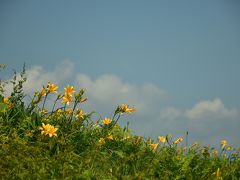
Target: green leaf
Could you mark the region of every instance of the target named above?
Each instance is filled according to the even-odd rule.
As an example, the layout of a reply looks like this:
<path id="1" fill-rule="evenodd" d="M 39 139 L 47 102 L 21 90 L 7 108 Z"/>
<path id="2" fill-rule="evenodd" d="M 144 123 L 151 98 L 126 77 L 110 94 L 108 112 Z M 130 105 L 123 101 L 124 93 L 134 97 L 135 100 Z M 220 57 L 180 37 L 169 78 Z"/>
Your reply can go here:
<path id="1" fill-rule="evenodd" d="M 4 103 L 0 102 L 0 112 L 6 112 L 8 108 L 8 106 Z"/>
<path id="2" fill-rule="evenodd" d="M 118 155 L 120 158 L 124 158 L 124 152 L 120 151 L 114 151 L 114 153 Z"/>

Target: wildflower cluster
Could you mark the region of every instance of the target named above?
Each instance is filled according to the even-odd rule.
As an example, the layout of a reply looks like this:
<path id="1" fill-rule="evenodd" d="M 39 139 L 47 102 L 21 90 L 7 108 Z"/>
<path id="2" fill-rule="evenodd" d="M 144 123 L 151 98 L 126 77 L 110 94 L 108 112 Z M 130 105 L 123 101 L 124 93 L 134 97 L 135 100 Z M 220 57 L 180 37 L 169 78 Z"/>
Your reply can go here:
<path id="1" fill-rule="evenodd" d="M 75 91 L 73 87 L 73 86 L 68 85 L 65 89 L 64 87 L 65 92 L 62 98 L 64 104 L 65 102 L 68 106 L 70 103 L 70 101 L 71 103 L 73 99 L 73 95 L 72 95 Z"/>
<path id="2" fill-rule="evenodd" d="M 52 123 L 56 124 L 60 123 L 59 119 L 69 119 L 69 120 L 64 123 L 68 123 L 70 126 L 70 124 L 74 119 L 78 120 L 81 119 L 83 120 L 88 117 L 89 114 L 85 112 L 80 108 L 78 108 L 79 103 L 81 103 L 85 102 L 88 98 L 84 96 L 84 89 L 80 89 L 79 92 L 75 93 L 76 92 L 73 86 L 68 85 L 68 86 L 64 88 L 64 92 L 62 94 L 58 92 L 59 87 L 55 84 L 48 82 L 47 87 L 43 86 L 41 90 L 35 93 L 31 103 L 29 104 L 28 108 L 27 108 L 30 113 L 39 108 L 39 112 L 42 117 L 44 117 L 43 121 L 44 120 L 47 122 L 48 119 L 52 119 Z M 54 128 L 54 126 L 47 124 L 48 125 L 43 124 L 41 128 L 43 136 L 44 135 L 49 135 L 49 137 L 57 136 L 56 132 L 58 128 Z M 50 94 L 56 94 L 56 98 L 53 104 L 51 111 L 50 111 L 44 107 Z M 61 100 L 64 106 L 56 107 L 57 103 L 60 99 Z M 42 107 L 40 107 L 41 102 L 42 103 Z M 68 108 L 65 106 L 68 105 Z M 71 108 L 71 104 L 72 102 L 72 106 Z"/>
<path id="3" fill-rule="evenodd" d="M 49 82 L 38 91 L 34 95 L 30 103 L 27 106 L 22 100 L 23 95 L 21 89 L 23 81 L 14 84 L 15 91 L 11 96 L 6 97 L 0 93 L 0 168 L 1 166 L 0 176 L 3 179 L 239 179 L 240 175 L 240 149 L 233 148 L 226 139 L 222 139 L 219 144 L 219 148 L 212 148 L 208 146 L 201 146 L 198 142 L 188 145 L 187 138 L 180 137 L 174 138 L 170 135 L 161 135 L 155 140 L 134 135 L 128 125 L 123 128 L 117 123 L 123 115 L 132 113 L 137 110 L 127 104 L 122 104 L 117 107 L 111 116 L 104 118 L 100 116 L 95 121 L 91 116 L 93 112 L 89 113 L 84 110 L 82 104 L 88 100 L 84 89 L 77 90 L 76 87 L 69 85 L 62 90 L 55 84 Z"/>

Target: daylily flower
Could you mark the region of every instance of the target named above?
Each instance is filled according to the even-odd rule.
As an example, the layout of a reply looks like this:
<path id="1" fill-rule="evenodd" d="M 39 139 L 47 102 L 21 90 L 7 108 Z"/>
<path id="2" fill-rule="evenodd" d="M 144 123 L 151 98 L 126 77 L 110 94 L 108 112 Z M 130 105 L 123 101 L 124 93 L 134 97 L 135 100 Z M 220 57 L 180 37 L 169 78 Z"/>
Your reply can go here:
<path id="1" fill-rule="evenodd" d="M 165 141 L 166 143 L 166 137 L 164 136 L 159 136 L 158 138 L 160 142 L 164 143 Z"/>
<path id="2" fill-rule="evenodd" d="M 3 102 L 7 105 L 9 109 L 11 109 L 15 106 L 14 105 L 12 102 L 11 104 L 10 97 L 4 97 Z"/>
<path id="3" fill-rule="evenodd" d="M 120 113 L 132 113 L 136 111 L 136 109 L 134 108 L 130 108 L 129 105 L 125 104 L 123 104 L 119 106 L 118 109 Z"/>
<path id="4" fill-rule="evenodd" d="M 213 150 L 212 153 L 212 155 L 216 157 L 218 155 L 218 151 L 217 150 Z"/>
<path id="5" fill-rule="evenodd" d="M 113 136 L 111 134 L 106 137 L 108 140 L 113 140 Z"/>
<path id="6" fill-rule="evenodd" d="M 100 146 L 101 145 L 105 144 L 105 139 L 104 138 L 100 138 L 98 142 L 99 142 Z"/>
<path id="7" fill-rule="evenodd" d="M 41 98 L 42 97 L 46 96 L 46 92 L 47 93 L 45 89 L 43 88 L 40 93 Z"/>
<path id="8" fill-rule="evenodd" d="M 72 95 L 70 94 L 66 94 L 66 92 L 62 98 L 63 102 L 67 104 L 68 106 L 71 101 L 72 103 Z"/>
<path id="9" fill-rule="evenodd" d="M 85 114 L 87 114 L 83 112 L 81 108 L 80 110 L 77 110 L 76 115 L 77 118 L 82 118 L 83 119 Z"/>
<path id="10" fill-rule="evenodd" d="M 57 136 L 56 131 L 59 129 L 57 128 L 56 128 L 53 126 L 49 124 L 46 124 L 46 126 L 43 122 L 42 125 L 42 127 L 38 128 L 41 130 L 41 134 L 44 135 L 49 135 L 49 137 L 56 136 Z"/>
<path id="11" fill-rule="evenodd" d="M 157 143 L 152 143 L 150 144 L 149 144 L 152 149 L 155 150 L 156 150 L 159 144 Z"/>
<path id="12" fill-rule="evenodd" d="M 221 148 L 224 149 L 225 147 L 225 145 L 226 147 L 228 143 L 227 140 L 221 140 L 220 145 L 221 143 Z"/>
<path id="13" fill-rule="evenodd" d="M 52 84 L 49 82 L 48 81 L 47 89 L 49 93 L 53 92 L 57 93 L 58 86 L 54 84 Z"/>
<path id="14" fill-rule="evenodd" d="M 9 97 L 4 97 L 3 101 L 5 104 L 9 104 L 10 102 L 9 98 L 10 99 Z"/>
<path id="15" fill-rule="evenodd" d="M 69 85 L 65 88 L 64 89 L 66 94 L 73 94 L 71 93 L 75 92 L 74 87 Z"/>
<path id="16" fill-rule="evenodd" d="M 48 112 L 48 110 L 44 108 L 44 110 L 43 108 L 40 112 L 40 114 L 47 114 Z"/>
<path id="17" fill-rule="evenodd" d="M 105 125 L 109 125 L 112 121 L 112 120 L 108 118 L 104 118 L 106 119 L 102 120 L 102 123 Z"/>
<path id="18" fill-rule="evenodd" d="M 179 138 L 178 138 L 172 143 L 174 144 L 178 144 L 182 142 L 183 140 L 183 138 L 181 137 Z"/>
<path id="19" fill-rule="evenodd" d="M 223 179 L 221 175 L 221 172 L 219 167 L 213 174 L 213 175 L 219 179 Z"/>
<path id="20" fill-rule="evenodd" d="M 71 108 L 69 108 L 64 111 L 68 114 L 72 114 L 73 113 L 73 109 Z"/>

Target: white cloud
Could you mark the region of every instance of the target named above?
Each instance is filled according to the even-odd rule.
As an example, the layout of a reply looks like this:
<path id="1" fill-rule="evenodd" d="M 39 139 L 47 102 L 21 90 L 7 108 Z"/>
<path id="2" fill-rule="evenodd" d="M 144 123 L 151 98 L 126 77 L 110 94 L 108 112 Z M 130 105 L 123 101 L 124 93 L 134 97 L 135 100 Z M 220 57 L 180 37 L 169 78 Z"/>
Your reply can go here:
<path id="1" fill-rule="evenodd" d="M 122 79 L 115 75 L 110 75 L 106 74 L 98 77 L 97 79 L 93 80 L 88 76 L 84 74 L 80 74 L 76 76 L 76 84 L 87 89 L 87 93 L 89 96 L 92 102 L 94 102 L 95 107 L 101 109 L 99 110 L 104 110 L 105 108 L 110 109 L 118 105 L 123 103 L 127 103 L 137 108 L 140 113 L 143 112 L 151 111 L 151 109 L 154 105 L 159 103 L 158 100 L 163 99 L 165 95 L 164 91 L 155 85 L 150 83 L 145 84 L 141 85 L 136 85 L 125 82 Z"/>
<path id="2" fill-rule="evenodd" d="M 172 120 L 182 117 L 184 114 L 181 110 L 174 107 L 165 107 L 167 108 L 163 108 L 160 112 L 160 119 Z"/>
<path id="3" fill-rule="evenodd" d="M 186 111 L 186 116 L 190 119 L 195 119 L 212 118 L 229 118 L 236 117 L 237 115 L 237 110 L 233 109 L 230 109 L 232 110 L 226 108 L 223 103 L 218 97 L 217 99 L 216 99 L 212 101 L 202 101 L 198 103 L 191 109 Z"/>

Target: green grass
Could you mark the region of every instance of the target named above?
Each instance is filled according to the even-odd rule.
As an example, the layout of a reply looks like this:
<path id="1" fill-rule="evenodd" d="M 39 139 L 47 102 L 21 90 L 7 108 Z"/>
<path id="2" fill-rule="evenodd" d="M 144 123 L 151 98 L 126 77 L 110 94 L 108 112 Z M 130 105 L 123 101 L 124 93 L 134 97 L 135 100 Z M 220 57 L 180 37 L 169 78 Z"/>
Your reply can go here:
<path id="1" fill-rule="evenodd" d="M 86 102 L 85 90 L 81 89 L 77 92 L 68 92 L 72 96 L 71 102 L 67 106 L 67 99 L 61 107 L 56 107 L 57 101 L 62 102 L 65 92 L 54 94 L 54 85 L 50 84 L 35 94 L 30 103 L 26 105 L 23 101 L 24 93 L 22 90 L 22 86 L 25 81 L 24 70 L 21 74 L 21 79 L 17 80 L 16 73 L 12 81 L 13 87 L 13 92 L 9 98 L 4 97 L 4 91 L 1 91 L 0 100 L 0 179 L 240 179 L 240 160 L 239 151 L 228 145 L 226 141 L 221 142 L 221 151 L 217 153 L 216 149 L 209 147 L 202 147 L 196 143 L 187 147 L 182 147 L 181 143 L 182 139 L 175 139 L 169 136 L 165 137 L 161 140 L 155 141 L 134 135 L 128 127 L 120 127 L 117 122 L 121 120 L 122 114 L 132 113 L 135 110 L 126 105 L 121 105 L 116 108 L 113 117 L 109 117 L 111 121 L 104 124 L 102 119 L 92 120 L 92 116 L 93 112 L 79 114 L 82 104 Z M 48 101 L 49 96 L 56 97 L 51 109 L 46 112 L 45 105 Z M 51 125 L 50 129 L 45 129 L 42 123 Z M 1 86 L 4 90 L 4 83 L 1 80 Z"/>

